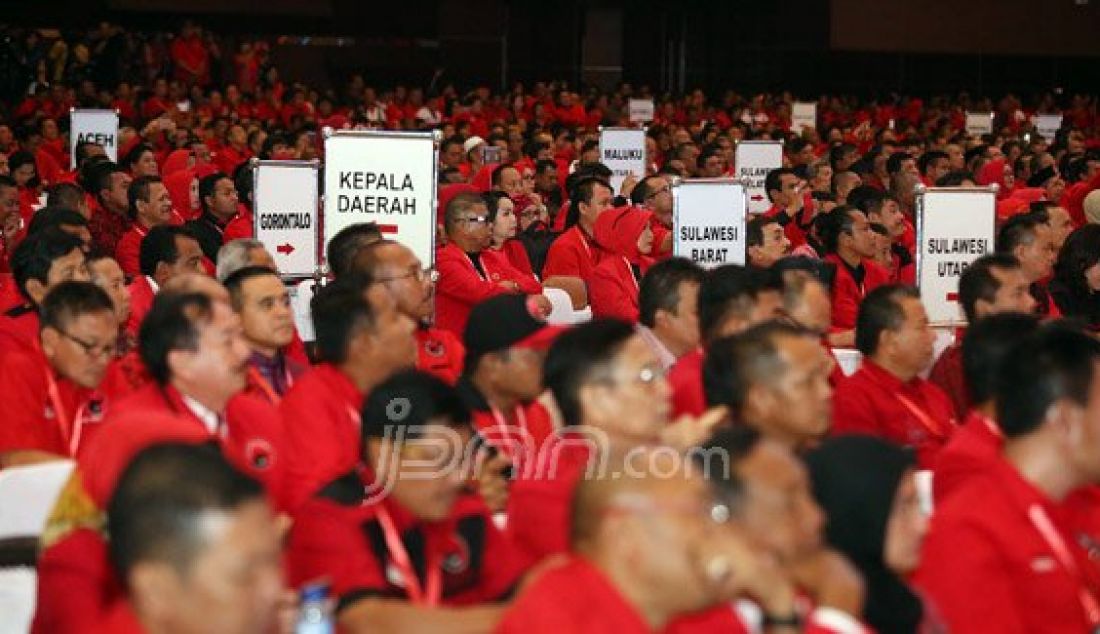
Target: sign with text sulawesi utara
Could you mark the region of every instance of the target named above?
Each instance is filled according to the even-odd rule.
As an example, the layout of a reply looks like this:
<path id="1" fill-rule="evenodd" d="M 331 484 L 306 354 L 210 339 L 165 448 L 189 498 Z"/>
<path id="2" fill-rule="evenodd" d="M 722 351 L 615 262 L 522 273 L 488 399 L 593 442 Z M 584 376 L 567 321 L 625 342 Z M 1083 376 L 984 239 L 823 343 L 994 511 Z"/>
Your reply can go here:
<path id="1" fill-rule="evenodd" d="M 765 212 L 771 205 L 768 199 L 765 184 L 767 173 L 782 166 L 782 144 L 777 141 L 753 141 L 741 141 L 737 146 L 735 152 L 736 175 L 738 180 L 744 182 L 748 201 L 748 211 L 755 214 Z"/>
<path id="2" fill-rule="evenodd" d="M 672 187 L 673 197 L 674 234 L 673 252 L 677 256 L 687 258 L 706 268 L 711 268 L 726 264 L 744 264 L 746 260 L 745 228 L 747 213 L 747 198 L 745 188 L 741 181 L 730 178 L 677 180 Z"/>
<path id="3" fill-rule="evenodd" d="M 958 286 L 961 275 L 974 260 L 994 251 L 996 194 L 992 188 L 930 188 L 916 193 L 917 247 L 917 283 L 930 322 L 935 325 L 959 325 L 965 323 L 958 296 Z"/>
<path id="4" fill-rule="evenodd" d="M 117 162 L 118 158 L 118 140 L 119 118 L 118 114 L 115 110 L 107 109 L 71 109 L 70 114 L 70 163 L 72 167 L 76 168 L 76 149 L 79 144 L 87 142 L 102 146 L 109 160 Z"/>
<path id="5" fill-rule="evenodd" d="M 319 264 L 319 161 L 259 161 L 252 162 L 253 176 L 254 236 L 263 243 L 273 258 L 281 275 L 296 278 L 314 276 Z"/>
<path id="6" fill-rule="evenodd" d="M 438 132 L 339 131 L 327 133 L 325 140 L 324 200 L 323 231 L 325 245 L 341 230 L 354 223 L 376 222 L 384 237 L 397 241 L 411 249 L 426 267 L 434 262 L 436 221 Z"/>
<path id="7" fill-rule="evenodd" d="M 600 151 L 600 161 L 612 171 L 611 185 L 615 194 L 620 193 L 622 183 L 629 174 L 633 174 L 639 181 L 646 176 L 645 129 L 619 128 L 601 128 L 600 133 L 599 145 Z"/>

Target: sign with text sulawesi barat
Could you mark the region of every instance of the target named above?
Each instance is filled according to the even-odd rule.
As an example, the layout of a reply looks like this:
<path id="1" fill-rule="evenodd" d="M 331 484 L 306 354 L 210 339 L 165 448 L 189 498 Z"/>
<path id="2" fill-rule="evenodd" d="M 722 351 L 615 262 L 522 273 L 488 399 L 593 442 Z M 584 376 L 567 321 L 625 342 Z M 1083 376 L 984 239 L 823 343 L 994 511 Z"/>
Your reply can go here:
<path id="1" fill-rule="evenodd" d="M 410 248 L 426 266 L 434 261 L 435 250 L 438 150 L 439 132 L 347 131 L 326 132 L 325 150 L 323 232 L 325 245 L 341 230 L 355 223 L 374 222 L 378 225 L 384 237 L 395 240 Z"/>
<path id="2" fill-rule="evenodd" d="M 687 258 L 706 268 L 712 268 L 726 264 L 744 265 L 746 261 L 746 243 L 745 228 L 747 212 L 747 198 L 745 188 L 741 181 L 729 178 L 675 180 L 673 187 L 674 238 L 673 251 L 676 256 Z"/>
<path id="3" fill-rule="evenodd" d="M 296 278 L 314 276 L 319 266 L 319 161 L 259 161 L 252 162 L 253 175 L 254 235 L 273 257 L 281 275 Z"/>
<path id="4" fill-rule="evenodd" d="M 86 142 L 102 146 L 108 158 L 112 161 L 118 162 L 118 140 L 119 118 L 118 114 L 115 110 L 107 109 L 71 109 L 70 114 L 70 159 L 72 167 L 76 168 L 76 149 L 79 144 Z"/>

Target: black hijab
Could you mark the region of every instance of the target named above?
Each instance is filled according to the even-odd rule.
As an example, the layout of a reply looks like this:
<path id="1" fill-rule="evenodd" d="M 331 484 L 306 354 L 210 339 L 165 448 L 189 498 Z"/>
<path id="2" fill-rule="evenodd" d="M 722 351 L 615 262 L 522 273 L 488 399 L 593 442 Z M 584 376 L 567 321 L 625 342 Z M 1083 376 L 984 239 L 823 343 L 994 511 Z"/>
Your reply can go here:
<path id="1" fill-rule="evenodd" d="M 814 496 L 828 518 L 826 537 L 829 544 L 840 551 L 861 571 L 867 587 L 863 618 L 868 625 L 883 634 L 908 634 L 918 631 L 924 613 L 921 599 L 884 563 L 884 552 L 887 523 L 902 476 L 914 466 L 914 458 L 911 452 L 876 438 L 868 436 L 850 435 L 828 440 L 806 457 L 812 479 Z"/>

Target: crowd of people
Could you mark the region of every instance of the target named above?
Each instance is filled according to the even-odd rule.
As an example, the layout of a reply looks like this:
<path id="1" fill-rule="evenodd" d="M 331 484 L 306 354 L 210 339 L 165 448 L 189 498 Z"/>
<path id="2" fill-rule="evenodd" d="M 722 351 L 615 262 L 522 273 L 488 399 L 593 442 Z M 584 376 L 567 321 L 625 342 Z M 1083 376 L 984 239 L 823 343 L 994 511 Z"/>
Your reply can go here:
<path id="1" fill-rule="evenodd" d="M 356 76 L 339 95 L 281 83 L 273 66 L 261 66 L 228 84 L 211 78 L 211 41 L 187 23 L 153 75 L 79 73 L 112 46 L 69 43 L 74 62 L 27 34 L 37 75 L 24 99 L 0 105 L 0 395 L 0 470 L 67 458 L 76 461 L 33 556 L 39 574 L 34 632 L 314 631 L 332 617 L 343 631 L 647 632 L 1089 632 L 1100 628 L 1100 341 L 1100 126 L 1095 97 L 1040 101 L 894 98 L 875 102 L 823 96 L 816 126 L 792 131 L 789 95 L 660 96 L 647 136 L 647 170 L 614 189 L 597 150 L 596 126 L 628 123 L 623 107 L 633 88 L 577 95 L 558 82 L 496 94 L 482 87 L 462 96 L 444 84 L 378 91 Z M 441 128 L 438 249 L 429 263 L 367 221 L 349 226 L 324 245 L 328 277 L 311 299 L 312 341 L 300 338 L 289 291 L 265 245 L 253 238 L 249 159 L 323 158 L 321 127 Z M 918 184 L 938 187 L 997 186 L 997 245 L 964 269 L 957 297 L 966 323 L 941 354 L 915 282 L 914 190 Z M 785 165 L 766 174 L 769 209 L 747 222 L 747 263 L 706 269 L 673 254 L 671 179 L 733 175 L 735 144 L 751 137 L 782 140 Z M 121 112 L 117 163 L 92 142 L 76 142 L 70 165 L 65 113 L 73 105 L 109 106 Z M 570 327 L 547 325 L 553 288 L 594 318 Z M 968 109 L 997 112 L 992 135 L 966 134 Z M 1064 123 L 1053 139 L 1038 134 L 1032 115 L 1058 111 Z M 840 347 L 859 350 L 861 367 L 846 377 L 833 356 Z"/>

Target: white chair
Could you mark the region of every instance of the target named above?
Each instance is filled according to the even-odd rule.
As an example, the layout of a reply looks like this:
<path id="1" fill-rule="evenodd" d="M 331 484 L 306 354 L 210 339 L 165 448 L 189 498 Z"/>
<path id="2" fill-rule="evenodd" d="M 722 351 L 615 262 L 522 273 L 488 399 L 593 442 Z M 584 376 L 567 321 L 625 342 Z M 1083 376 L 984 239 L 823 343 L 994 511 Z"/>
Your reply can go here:
<path id="1" fill-rule="evenodd" d="M 544 287 L 543 293 L 551 303 L 551 312 L 547 318 L 548 323 L 554 325 L 573 325 L 590 320 L 592 316 L 590 306 L 580 310 L 574 310 L 570 295 L 564 290 L 552 287 Z"/>
<path id="2" fill-rule="evenodd" d="M 832 351 L 835 358 L 842 371 L 845 376 L 850 376 L 858 370 L 862 361 L 862 355 L 858 350 L 847 348 L 833 348 Z"/>

